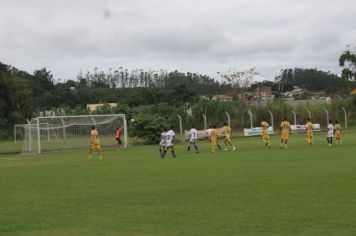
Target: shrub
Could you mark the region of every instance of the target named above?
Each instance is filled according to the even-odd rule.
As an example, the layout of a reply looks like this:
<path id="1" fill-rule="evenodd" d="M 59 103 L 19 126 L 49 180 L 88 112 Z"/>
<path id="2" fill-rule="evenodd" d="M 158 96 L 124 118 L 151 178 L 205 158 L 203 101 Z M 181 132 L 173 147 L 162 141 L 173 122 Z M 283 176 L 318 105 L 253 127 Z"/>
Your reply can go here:
<path id="1" fill-rule="evenodd" d="M 131 135 L 137 137 L 141 138 L 146 142 L 144 143 L 151 144 L 158 143 L 160 137 L 160 133 L 161 133 L 163 128 L 167 128 L 168 126 L 167 120 L 161 116 L 157 114 L 148 114 L 140 113 L 133 117 L 134 121 L 130 123 L 129 131 Z"/>

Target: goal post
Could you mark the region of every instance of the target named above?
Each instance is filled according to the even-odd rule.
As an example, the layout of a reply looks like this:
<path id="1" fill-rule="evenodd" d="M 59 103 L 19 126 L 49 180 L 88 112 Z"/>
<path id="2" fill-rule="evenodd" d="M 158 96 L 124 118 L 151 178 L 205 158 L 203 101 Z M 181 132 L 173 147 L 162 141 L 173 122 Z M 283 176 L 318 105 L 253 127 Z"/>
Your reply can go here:
<path id="1" fill-rule="evenodd" d="M 89 115 L 67 116 L 61 116 L 39 117 L 31 119 L 27 125 L 23 125 L 24 129 L 24 142 L 22 152 L 32 152 L 37 153 L 76 149 L 87 149 L 89 144 L 89 136 L 92 126 L 96 127 L 101 145 L 104 149 L 115 146 L 116 142 L 115 137 L 116 131 L 118 127 L 122 127 L 123 131 L 122 135 L 123 141 L 123 146 L 127 147 L 128 143 L 127 136 L 127 126 L 126 119 L 124 114 L 109 114 L 107 115 Z"/>
<path id="2" fill-rule="evenodd" d="M 15 124 L 14 127 L 14 141 L 16 144 L 19 140 L 19 137 L 22 142 L 24 139 L 25 134 L 25 130 L 30 124 L 28 123 L 26 124 Z M 47 136 L 47 139 L 48 143 L 50 138 L 49 131 L 49 124 L 47 123 L 41 123 L 38 125 L 43 126 L 40 128 L 44 128 L 43 127 L 47 130 L 46 138 Z"/>

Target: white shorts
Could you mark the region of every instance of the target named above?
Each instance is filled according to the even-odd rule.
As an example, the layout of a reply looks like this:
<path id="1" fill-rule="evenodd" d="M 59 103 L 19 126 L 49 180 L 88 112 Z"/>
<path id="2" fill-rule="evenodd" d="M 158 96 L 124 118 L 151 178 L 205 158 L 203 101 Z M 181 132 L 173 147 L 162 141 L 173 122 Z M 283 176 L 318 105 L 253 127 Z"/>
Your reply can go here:
<path id="1" fill-rule="evenodd" d="M 196 144 L 197 140 L 198 139 L 191 139 L 190 142 L 192 144 Z"/>
<path id="2" fill-rule="evenodd" d="M 172 147 L 173 145 L 173 143 L 169 141 L 167 141 L 165 146 L 168 147 Z"/>

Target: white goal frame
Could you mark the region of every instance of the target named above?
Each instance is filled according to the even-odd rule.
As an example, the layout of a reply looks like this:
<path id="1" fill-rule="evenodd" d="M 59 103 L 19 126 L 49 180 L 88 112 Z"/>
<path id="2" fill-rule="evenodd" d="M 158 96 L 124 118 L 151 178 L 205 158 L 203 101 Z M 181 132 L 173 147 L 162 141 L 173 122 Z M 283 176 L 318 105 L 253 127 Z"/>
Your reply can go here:
<path id="1" fill-rule="evenodd" d="M 26 124 L 21 124 L 13 127 L 15 132 L 16 127 L 21 127 L 28 128 L 28 135 L 29 139 L 26 141 L 29 143 L 28 148 L 29 149 L 25 148 L 28 152 L 32 152 L 32 144 L 36 143 L 37 149 L 37 153 L 40 154 L 42 153 L 41 132 L 41 127 L 43 130 L 43 125 L 46 125 L 47 135 L 47 141 L 50 142 L 50 131 L 52 128 L 50 123 L 46 122 L 41 122 L 41 120 L 58 119 L 61 121 L 63 129 L 63 139 L 66 140 L 66 128 L 72 126 L 71 124 L 66 124 L 64 121 L 65 118 L 89 118 L 93 123 L 83 124 L 88 126 L 93 125 L 95 126 L 100 125 L 100 122 L 98 123 L 95 118 L 102 117 L 113 117 L 111 118 L 120 117 L 123 119 L 123 128 L 124 134 L 123 132 L 124 143 L 123 148 L 127 148 L 128 144 L 127 123 L 125 114 L 105 114 L 103 115 L 88 115 L 66 116 L 43 116 L 34 118 Z M 32 136 L 32 132 L 36 132 L 36 136 L 33 140 Z M 56 126 L 55 129 L 59 129 Z M 114 138 L 114 133 L 112 135 Z M 99 136 L 100 138 L 100 131 Z"/>
<path id="2" fill-rule="evenodd" d="M 15 124 L 14 127 L 14 142 L 17 143 L 18 141 L 17 135 L 18 131 L 17 133 L 18 128 L 21 128 L 26 129 L 24 128 L 29 127 L 32 125 L 29 123 L 25 124 Z M 48 143 L 50 141 L 49 128 L 49 123 L 40 123 L 40 125 L 45 125 L 47 129 L 47 139 Z M 23 136 L 22 138 L 24 138 Z"/>

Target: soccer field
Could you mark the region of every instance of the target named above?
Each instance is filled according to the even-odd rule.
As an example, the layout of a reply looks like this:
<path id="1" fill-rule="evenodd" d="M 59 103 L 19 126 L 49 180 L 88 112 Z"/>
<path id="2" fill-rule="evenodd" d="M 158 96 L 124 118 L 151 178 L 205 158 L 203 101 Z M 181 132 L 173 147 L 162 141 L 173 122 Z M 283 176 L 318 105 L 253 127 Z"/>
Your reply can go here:
<path id="1" fill-rule="evenodd" d="M 178 159 L 173 159 L 168 152 L 165 159 L 160 159 L 157 146 L 146 146 L 132 147 L 119 151 L 104 151 L 104 160 L 99 160 L 96 154 L 93 161 L 86 161 L 87 152 L 73 152 L 51 153 L 39 155 L 16 155 L 0 156 L 0 235 L 356 235 L 356 230 L 356 134 L 352 130 L 343 135 L 344 145 L 328 147 L 323 133 L 315 136 L 315 147 L 308 148 L 304 134 L 290 136 L 289 150 L 279 150 L 279 136 L 272 137 L 272 148 L 267 150 L 259 137 L 234 140 L 238 147 L 238 151 L 219 151 L 214 157 L 209 153 L 210 148 L 207 142 L 200 142 L 201 154 L 188 153 L 185 145 L 176 145 Z"/>

